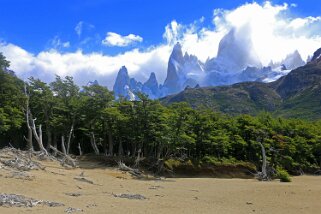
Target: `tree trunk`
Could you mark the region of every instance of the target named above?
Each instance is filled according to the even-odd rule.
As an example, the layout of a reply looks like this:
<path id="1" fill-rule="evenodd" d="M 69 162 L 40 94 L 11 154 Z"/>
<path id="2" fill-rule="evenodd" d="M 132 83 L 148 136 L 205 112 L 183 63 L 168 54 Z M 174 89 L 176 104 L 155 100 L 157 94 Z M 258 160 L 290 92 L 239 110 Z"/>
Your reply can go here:
<path id="1" fill-rule="evenodd" d="M 119 142 L 118 153 L 118 155 L 121 156 L 123 155 L 123 145 L 121 139 Z"/>
<path id="2" fill-rule="evenodd" d="M 65 145 L 65 139 L 63 135 L 61 137 L 61 144 L 62 150 L 64 155 L 67 155 L 67 153 Z"/>
<path id="3" fill-rule="evenodd" d="M 48 151 L 49 149 L 52 144 L 52 133 L 48 125 L 46 126 L 47 130 L 47 139 L 48 137 L 47 142 L 47 144 L 46 147 Z"/>
<path id="4" fill-rule="evenodd" d="M 47 156 L 48 154 L 48 153 L 46 149 L 45 149 L 43 145 L 42 132 L 42 128 L 41 123 L 38 128 L 38 134 L 37 132 L 35 122 L 36 119 L 34 119 L 30 121 L 32 121 L 32 130 L 35 138 L 39 146 L 40 150 L 46 154 Z"/>
<path id="5" fill-rule="evenodd" d="M 158 145 L 156 157 L 158 162 L 159 159 L 160 160 L 161 155 L 163 150 L 163 144 L 159 143 Z"/>
<path id="6" fill-rule="evenodd" d="M 33 150 L 33 142 L 32 129 L 30 125 L 30 120 L 29 115 L 30 117 L 29 102 L 29 96 L 27 92 L 26 85 L 26 83 L 24 87 L 25 94 L 27 98 L 26 103 L 26 112 L 25 114 L 26 118 L 26 122 L 28 134 L 28 138 L 26 139 L 27 143 L 27 149 L 29 150 Z"/>
<path id="7" fill-rule="evenodd" d="M 91 132 L 90 139 L 91 145 L 96 155 L 99 155 L 99 150 L 96 143 L 95 137 L 93 132 Z"/>
<path id="8" fill-rule="evenodd" d="M 266 156 L 266 152 L 264 147 L 262 143 L 260 141 L 259 143 L 261 147 L 262 155 L 262 179 L 267 180 L 268 180 L 267 169 L 266 170 L 267 165 Z"/>
<path id="9" fill-rule="evenodd" d="M 57 148 L 57 136 L 58 135 L 54 134 L 53 141 L 53 146 L 56 150 Z M 57 154 L 57 153 L 54 149 L 53 155 L 56 156 Z"/>
<path id="10" fill-rule="evenodd" d="M 74 123 L 73 121 L 69 134 L 67 144 L 67 148 L 66 152 L 68 152 L 65 154 L 69 154 L 71 141 L 72 136 L 74 128 Z"/>
<path id="11" fill-rule="evenodd" d="M 82 152 L 80 143 L 78 143 L 78 145 L 79 155 L 82 156 L 84 154 Z"/>
<path id="12" fill-rule="evenodd" d="M 111 131 L 109 129 L 108 134 L 108 154 L 109 156 L 113 156 L 114 151 L 113 150 L 113 146 L 114 142 L 113 144 L 113 139 Z"/>

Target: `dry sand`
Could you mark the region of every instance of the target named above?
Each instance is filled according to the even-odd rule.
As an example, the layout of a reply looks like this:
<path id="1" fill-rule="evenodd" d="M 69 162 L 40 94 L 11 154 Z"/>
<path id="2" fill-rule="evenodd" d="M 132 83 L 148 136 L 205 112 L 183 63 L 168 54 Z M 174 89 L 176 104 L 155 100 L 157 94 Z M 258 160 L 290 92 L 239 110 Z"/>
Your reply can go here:
<path id="1" fill-rule="evenodd" d="M 224 179 L 202 178 L 191 178 L 156 180 L 134 180 L 128 174 L 121 172 L 116 169 L 102 167 L 93 169 L 86 169 L 80 168 L 68 170 L 53 162 L 45 162 L 46 170 L 35 170 L 27 172 L 30 178 L 24 179 L 11 178 L 6 170 L 0 169 L 0 193 L 18 194 L 37 199 L 47 200 L 64 203 L 65 207 L 52 207 L 38 206 L 30 208 L 0 207 L 0 213 L 64 213 L 66 208 L 70 207 L 83 209 L 83 213 L 181 213 L 217 213 L 221 214 L 230 213 L 293 213 L 321 213 L 321 177 L 308 176 L 294 177 L 292 183 L 281 183 L 277 181 L 269 182 L 260 182 L 253 179 Z M 114 194 L 141 194 L 147 198 L 144 200 L 138 200 L 114 197 Z M 85 178 L 94 182 L 92 184 L 74 180 L 83 172 Z M 66 193 L 76 193 L 81 195 L 77 197 L 66 195 Z"/>

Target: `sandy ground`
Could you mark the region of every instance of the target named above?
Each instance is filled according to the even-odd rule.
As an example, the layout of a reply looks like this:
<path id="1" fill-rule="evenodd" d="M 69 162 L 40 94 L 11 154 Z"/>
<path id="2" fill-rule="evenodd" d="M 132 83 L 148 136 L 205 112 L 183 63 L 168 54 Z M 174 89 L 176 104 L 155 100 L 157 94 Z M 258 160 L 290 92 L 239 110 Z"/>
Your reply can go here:
<path id="1" fill-rule="evenodd" d="M 0 207 L 0 213 L 64 213 L 66 208 L 70 207 L 83 209 L 83 213 L 182 213 L 217 213 L 221 214 L 230 213 L 301 213 L 321 213 L 321 177 L 308 176 L 294 177 L 292 183 L 281 183 L 277 181 L 269 182 L 260 182 L 253 179 L 224 179 L 202 178 L 191 178 L 156 180 L 133 180 L 130 175 L 111 168 L 104 168 L 86 169 L 80 168 L 68 170 L 53 162 L 45 162 L 46 169 L 29 171 L 29 179 L 10 178 L 5 170 L 0 169 L 0 193 L 18 194 L 34 198 L 64 203 L 65 207 L 52 207 L 40 206 L 29 208 L 11 208 Z M 144 200 L 136 200 L 116 197 L 112 194 L 141 194 L 147 198 Z M 85 178 L 94 182 L 94 185 L 73 179 L 83 173 Z M 66 195 L 66 193 L 80 193 L 78 197 Z"/>

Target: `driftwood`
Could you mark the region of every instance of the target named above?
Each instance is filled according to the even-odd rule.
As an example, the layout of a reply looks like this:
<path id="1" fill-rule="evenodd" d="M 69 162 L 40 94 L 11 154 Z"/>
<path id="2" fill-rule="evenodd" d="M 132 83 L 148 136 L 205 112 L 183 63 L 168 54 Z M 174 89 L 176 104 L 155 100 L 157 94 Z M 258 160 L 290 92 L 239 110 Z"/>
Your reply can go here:
<path id="1" fill-rule="evenodd" d="M 74 179 L 78 181 L 85 182 L 85 183 L 94 184 L 94 182 L 83 177 L 75 177 Z"/>
<path id="2" fill-rule="evenodd" d="M 79 212 L 83 212 L 83 210 L 79 208 L 75 208 L 69 207 L 67 209 L 66 208 L 64 212 L 67 213 Z"/>
<path id="3" fill-rule="evenodd" d="M 40 169 L 42 170 L 46 168 L 39 163 L 33 160 L 32 157 L 36 157 L 39 159 L 43 159 L 43 153 L 30 150 L 28 151 L 22 151 L 14 148 L 10 148 L 8 147 L 1 150 L 0 151 L 0 163 L 6 167 L 7 167 L 21 171 L 27 171 L 35 169 Z"/>
<path id="4" fill-rule="evenodd" d="M 139 194 L 111 194 L 115 197 L 121 198 L 132 199 L 139 200 L 143 200 L 148 199 L 144 196 Z"/>
<path id="5" fill-rule="evenodd" d="M 1 194 L 0 195 L 0 206 L 9 207 L 33 207 L 39 205 L 43 205 L 47 206 L 52 207 L 64 206 L 64 204 L 60 203 L 43 200 L 38 200 L 31 198 L 26 197 L 22 195 L 11 194 L 7 194 L 3 193 Z"/>
<path id="6" fill-rule="evenodd" d="M 71 196 L 74 197 L 78 197 L 82 195 L 79 193 L 65 193 L 65 195 Z"/>
<path id="7" fill-rule="evenodd" d="M 136 169 L 134 169 L 125 165 L 121 160 L 120 162 L 119 160 L 118 165 L 119 170 L 123 171 L 128 172 L 132 175 L 139 178 L 140 178 L 144 177 L 142 176 L 142 172 L 140 170 Z"/>
<path id="8" fill-rule="evenodd" d="M 63 165 L 67 164 L 68 165 L 72 167 L 76 167 L 76 164 L 74 159 L 73 159 L 68 155 L 64 153 L 59 151 L 59 150 L 54 147 L 50 145 L 50 149 L 51 149 L 56 153 L 61 156 L 62 156 L 62 159 L 58 161 L 62 162 L 60 163 Z"/>

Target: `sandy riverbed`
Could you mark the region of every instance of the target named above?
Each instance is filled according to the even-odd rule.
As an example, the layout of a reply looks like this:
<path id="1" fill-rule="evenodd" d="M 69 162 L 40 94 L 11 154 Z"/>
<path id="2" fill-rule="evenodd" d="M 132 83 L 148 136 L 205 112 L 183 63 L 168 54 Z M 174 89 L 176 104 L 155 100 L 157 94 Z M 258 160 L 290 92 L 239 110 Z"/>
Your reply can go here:
<path id="1" fill-rule="evenodd" d="M 156 180 L 134 180 L 127 174 L 111 168 L 104 168 L 84 169 L 80 168 L 68 170 L 53 162 L 45 162 L 46 170 L 35 170 L 27 172 L 30 177 L 26 179 L 11 178 L 6 170 L 0 169 L 0 193 L 18 194 L 37 199 L 47 200 L 64 203 L 65 207 L 54 207 L 38 206 L 30 208 L 11 208 L 0 207 L 0 213 L 64 213 L 65 209 L 69 207 L 82 209 L 84 213 L 183 213 L 219 213 L 231 213 L 320 213 L 321 207 L 321 177 L 308 176 L 294 177 L 292 183 L 281 183 L 277 181 L 269 182 L 260 182 L 253 179 L 224 179 L 202 178 L 191 178 Z M 112 194 L 141 194 L 147 198 L 143 200 L 133 200 L 116 197 Z M 84 178 L 94 182 L 94 184 L 87 183 L 75 180 L 83 171 Z M 80 194 L 78 197 L 67 195 L 69 193 Z"/>

